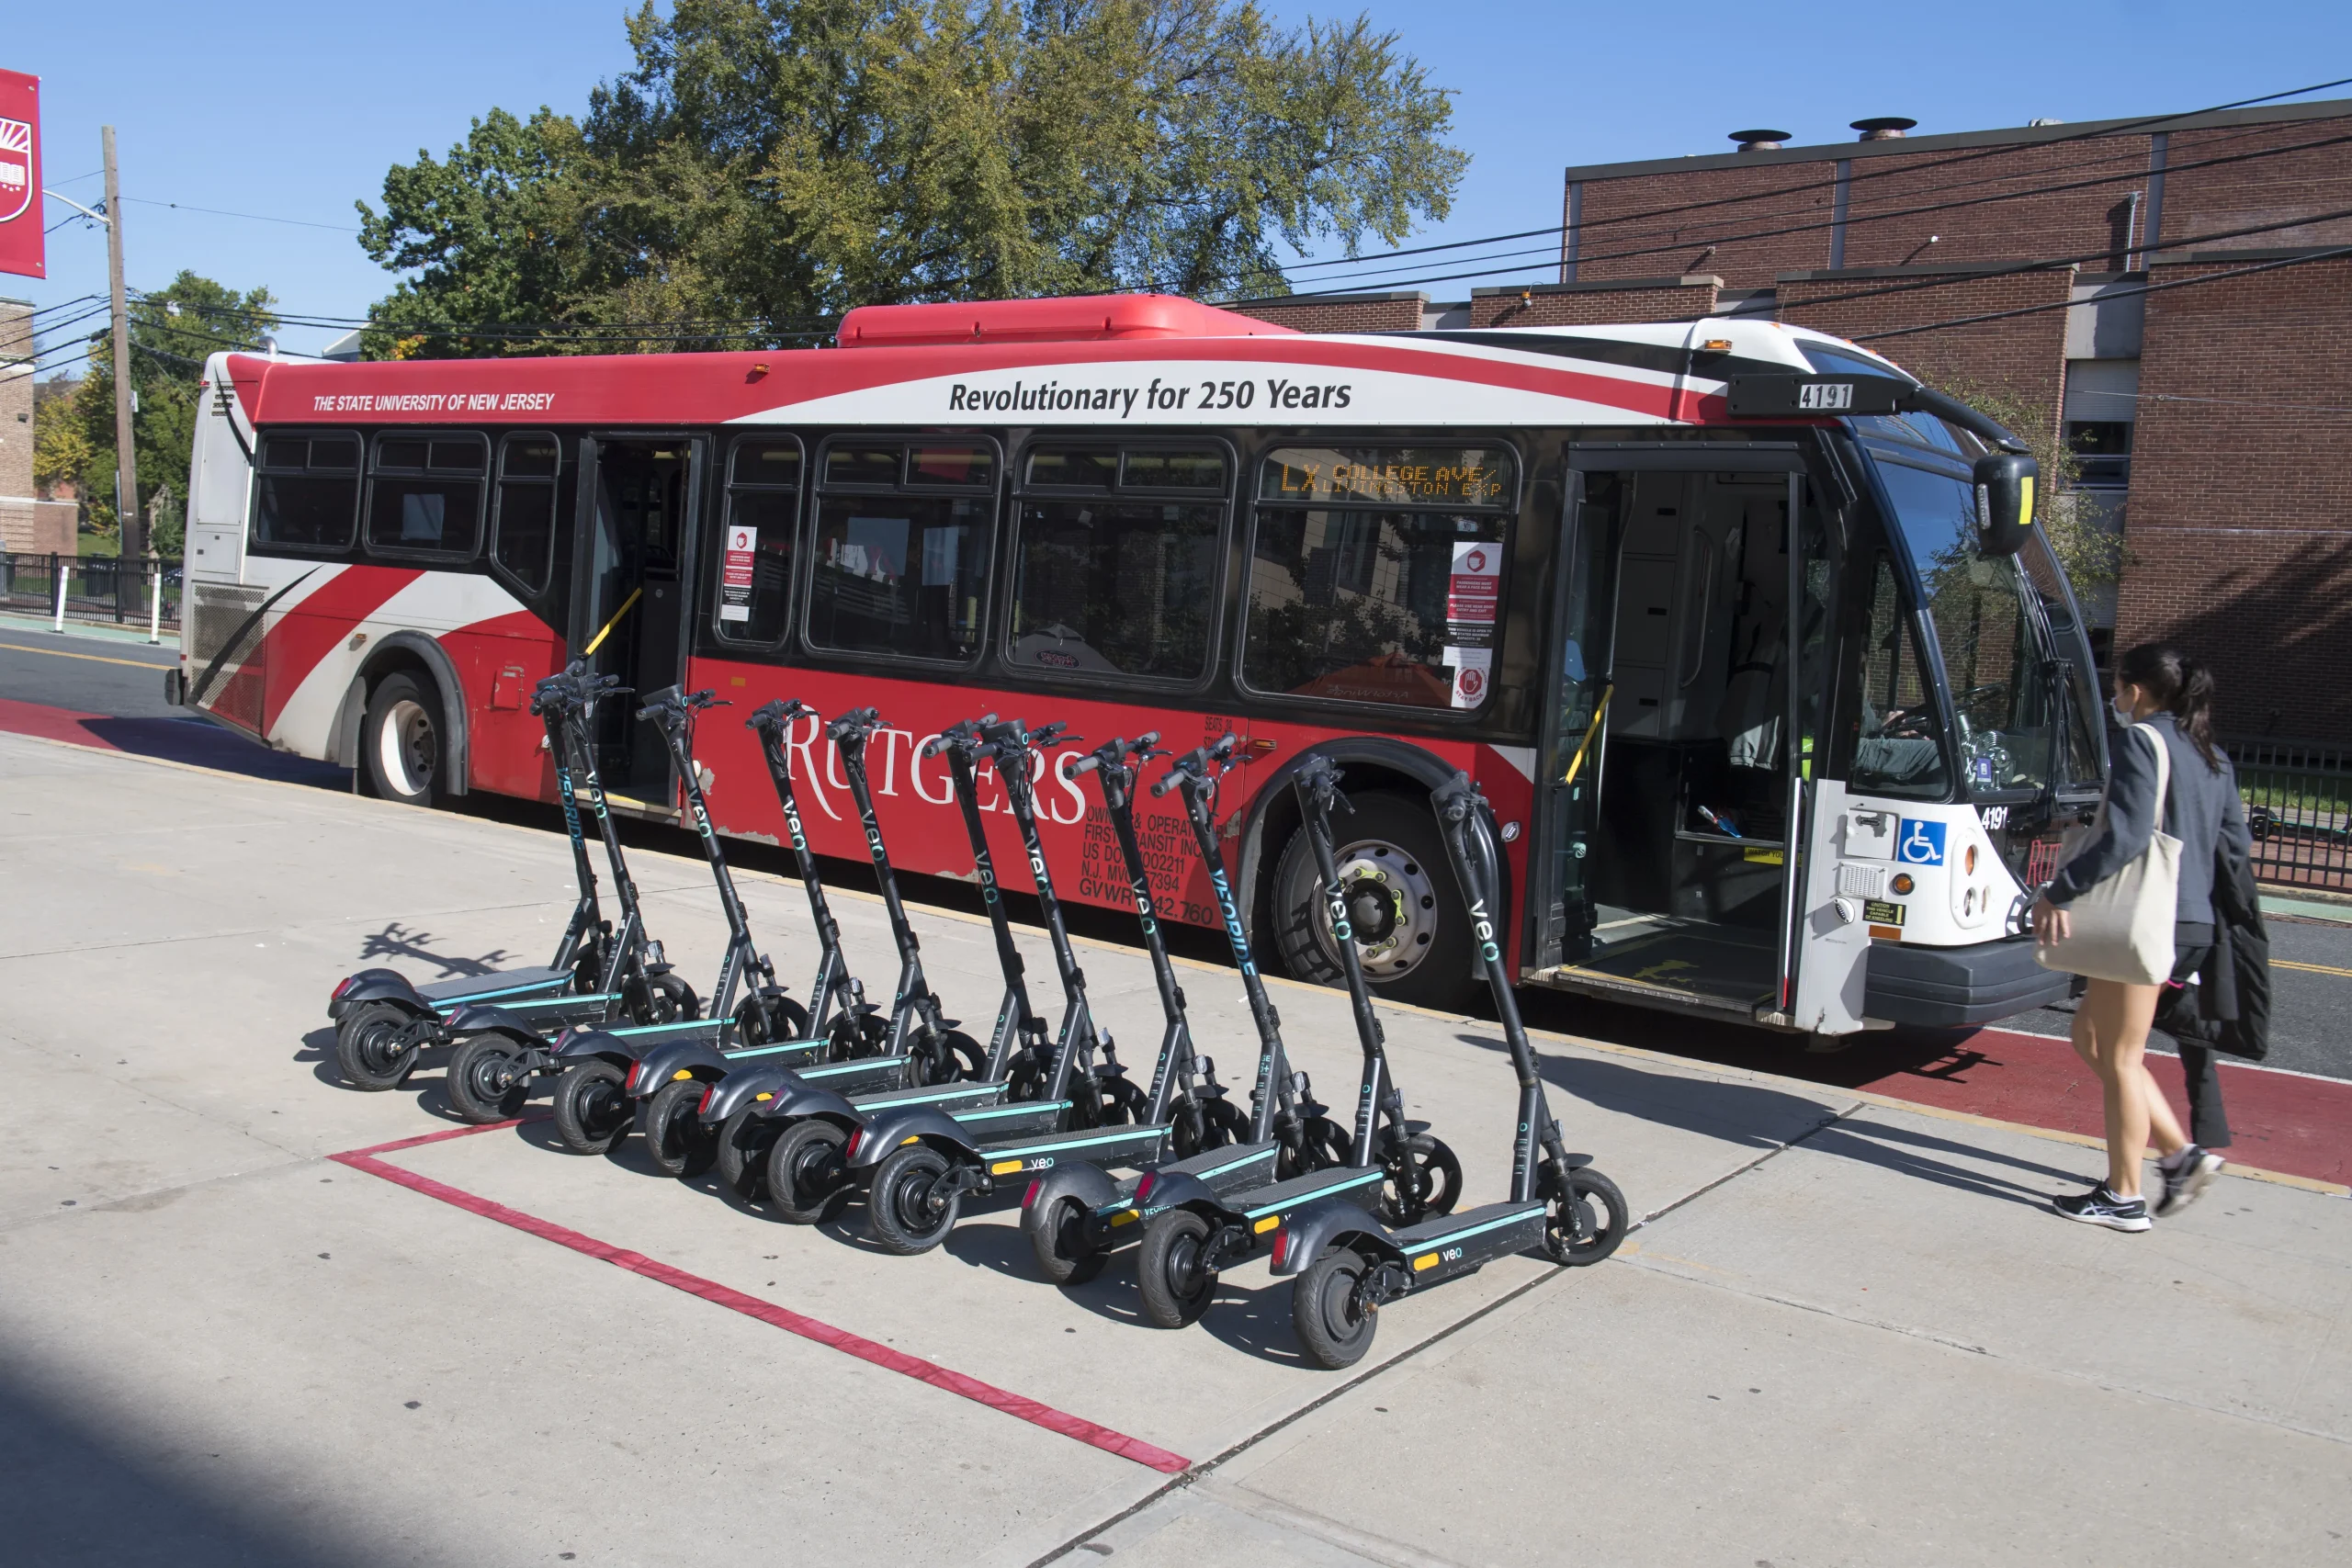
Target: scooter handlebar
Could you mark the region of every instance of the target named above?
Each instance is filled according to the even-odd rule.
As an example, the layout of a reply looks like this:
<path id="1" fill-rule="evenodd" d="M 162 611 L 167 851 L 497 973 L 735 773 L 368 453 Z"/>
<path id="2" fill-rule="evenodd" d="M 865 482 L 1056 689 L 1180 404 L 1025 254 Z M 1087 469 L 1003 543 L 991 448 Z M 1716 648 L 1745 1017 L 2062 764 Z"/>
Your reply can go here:
<path id="1" fill-rule="evenodd" d="M 816 710 L 796 699 L 773 699 L 753 711 L 745 721 L 747 728 L 764 733 L 773 730 L 781 730 L 803 717 L 815 716 Z"/>
<path id="2" fill-rule="evenodd" d="M 827 727 L 828 738 L 837 742 L 857 735 L 868 733 L 881 723 L 878 708 L 869 706 L 849 710 L 832 720 Z"/>
<path id="3" fill-rule="evenodd" d="M 1210 782 L 1224 772 L 1246 764 L 1250 759 L 1245 755 L 1238 761 L 1233 755 L 1240 739 L 1234 732 L 1228 732 L 1216 741 L 1179 757 L 1167 773 L 1152 788 L 1154 798 L 1163 796 L 1176 788 L 1189 776 L 1201 784 Z"/>

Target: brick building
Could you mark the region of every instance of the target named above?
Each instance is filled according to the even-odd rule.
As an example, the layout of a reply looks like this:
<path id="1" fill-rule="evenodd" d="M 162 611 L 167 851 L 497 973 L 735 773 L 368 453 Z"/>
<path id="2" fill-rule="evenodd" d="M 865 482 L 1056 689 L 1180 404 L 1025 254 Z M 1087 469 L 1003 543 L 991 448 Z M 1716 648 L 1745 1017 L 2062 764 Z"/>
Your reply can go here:
<path id="1" fill-rule="evenodd" d="M 2222 684 L 2223 727 L 2233 735 L 2352 740 L 2352 99 L 2199 115 L 1920 136 L 1904 120 L 1857 121 L 1857 142 L 1791 147 L 1771 131 L 1739 132 L 1737 152 L 1567 169 L 1560 257 L 1542 280 L 1478 289 L 1451 303 L 1411 292 L 1289 298 L 1241 308 L 1305 330 L 1347 332 L 1769 316 L 1863 341 L 1937 385 L 2005 392 L 2048 421 L 2081 455 L 2080 505 L 2121 532 L 2131 558 L 2118 583 L 2083 586 L 2101 649 L 2169 637 L 2211 659 Z"/>
<path id="2" fill-rule="evenodd" d="M 0 299 L 0 552 L 74 553 L 77 550 L 76 507 L 72 502 L 49 500 L 36 493 L 33 473 L 36 386 L 33 370 L 32 306 L 22 300 Z"/>

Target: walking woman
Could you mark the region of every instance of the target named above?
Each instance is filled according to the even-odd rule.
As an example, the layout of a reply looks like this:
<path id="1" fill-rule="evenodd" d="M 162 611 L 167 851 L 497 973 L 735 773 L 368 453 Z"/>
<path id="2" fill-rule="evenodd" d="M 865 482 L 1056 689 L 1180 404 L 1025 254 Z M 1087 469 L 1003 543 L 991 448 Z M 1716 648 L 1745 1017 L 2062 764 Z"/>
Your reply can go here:
<path id="1" fill-rule="evenodd" d="M 2035 931 L 2046 941 L 2064 942 L 2070 933 L 2068 904 L 2140 857 L 2157 830 L 2179 840 L 2174 978 L 2185 979 L 2203 968 L 2215 939 L 2213 869 L 2217 846 L 2226 839 L 2245 852 L 2251 844 L 2233 769 L 2211 739 L 2213 682 L 2202 665 L 2172 647 L 2145 643 L 2125 652 L 2116 665 L 2114 714 L 2123 728 L 2112 735 L 2112 764 L 2101 832 L 2059 871 L 2032 910 Z M 2154 1213 L 2171 1215 L 2196 1200 L 2222 1168 L 2223 1160 L 2188 1140 L 2143 1061 L 2146 1041 L 2163 987 L 2093 977 L 2075 1013 L 2072 1043 L 2103 1084 L 2108 1156 L 2107 1179 L 2085 1194 L 2057 1197 L 2053 1206 L 2065 1217 L 2132 1233 L 2150 1228 L 2149 1206 L 2141 1193 L 2142 1162 L 2151 1142 L 2158 1152 L 2164 1189 Z"/>

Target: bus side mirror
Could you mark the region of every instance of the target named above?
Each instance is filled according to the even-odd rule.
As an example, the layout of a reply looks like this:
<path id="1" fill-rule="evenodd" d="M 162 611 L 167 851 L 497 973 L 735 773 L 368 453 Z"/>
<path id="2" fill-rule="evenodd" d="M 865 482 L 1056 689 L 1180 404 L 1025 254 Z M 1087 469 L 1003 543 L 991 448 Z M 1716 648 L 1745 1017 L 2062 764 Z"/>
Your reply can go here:
<path id="1" fill-rule="evenodd" d="M 2038 464 L 2030 455 L 1996 452 L 1977 459 L 1973 469 L 1980 551 L 1986 556 L 2010 556 L 2021 549 L 2032 531 L 2037 497 Z"/>

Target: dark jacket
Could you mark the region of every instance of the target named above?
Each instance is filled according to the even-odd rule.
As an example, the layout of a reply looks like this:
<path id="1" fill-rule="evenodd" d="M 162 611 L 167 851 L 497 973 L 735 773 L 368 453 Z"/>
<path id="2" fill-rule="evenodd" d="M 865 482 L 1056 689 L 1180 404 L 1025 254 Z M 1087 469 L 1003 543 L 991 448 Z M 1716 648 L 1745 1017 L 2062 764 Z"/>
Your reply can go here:
<path id="1" fill-rule="evenodd" d="M 2215 856 L 2222 840 L 2235 844 L 2242 855 L 2250 854 L 2251 840 L 2233 770 L 2226 757 L 2213 769 L 2166 713 L 2142 721 L 2165 741 L 2171 762 L 2163 816 L 2162 830 L 2181 841 L 2176 921 L 2201 925 L 2217 923 L 2213 908 Z M 2109 732 L 2111 765 L 2102 829 L 2059 870 L 2045 893 L 2052 904 L 2063 908 L 2090 887 L 2116 873 L 2144 852 L 2154 829 L 2157 761 L 2146 736 L 2131 728 Z"/>
<path id="2" fill-rule="evenodd" d="M 2168 989 L 2154 1024 L 2181 1043 L 2198 1044 L 2248 1059 L 2260 1060 L 2267 1055 L 2271 998 L 2267 942 L 2249 852 L 2227 838 L 2219 848 L 2213 871 L 2215 932 L 2212 953 L 2199 971 L 2194 997 L 2185 989 Z"/>

